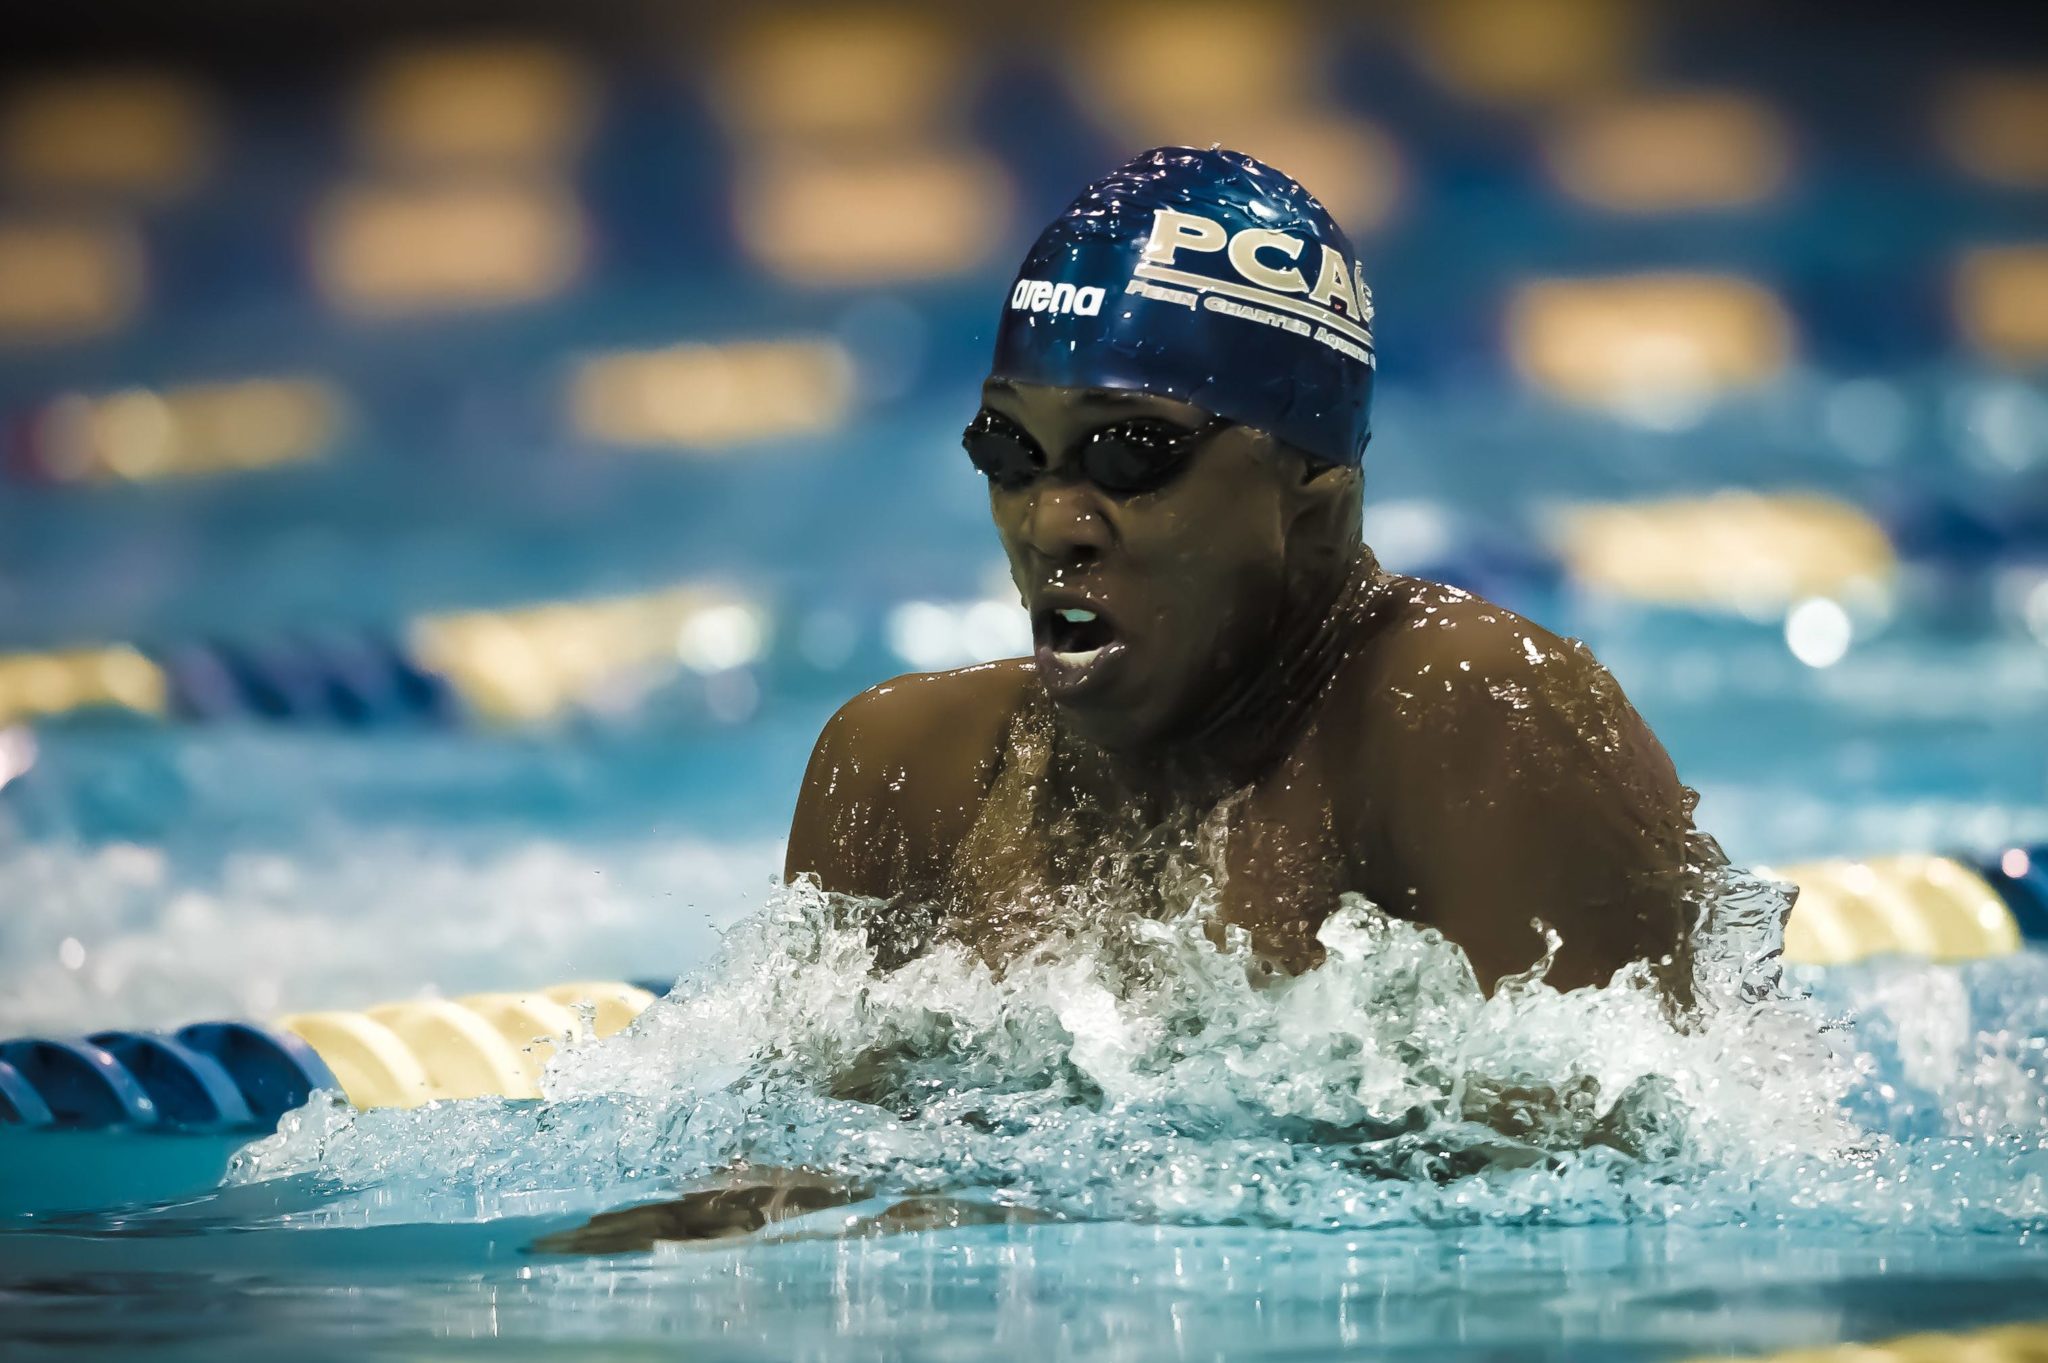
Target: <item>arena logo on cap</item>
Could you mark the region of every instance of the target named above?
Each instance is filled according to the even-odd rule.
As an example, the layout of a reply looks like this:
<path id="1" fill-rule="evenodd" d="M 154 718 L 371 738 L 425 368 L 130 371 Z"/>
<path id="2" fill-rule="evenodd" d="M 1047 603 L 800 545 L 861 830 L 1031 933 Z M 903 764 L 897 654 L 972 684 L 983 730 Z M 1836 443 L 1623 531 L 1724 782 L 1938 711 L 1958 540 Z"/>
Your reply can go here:
<path id="1" fill-rule="evenodd" d="M 1077 287 L 1071 283 L 1046 280 L 1019 279 L 1014 287 L 1009 306 L 1013 310 L 1091 316 L 1098 315 L 1106 294 L 1105 289 L 1099 286 Z"/>
<path id="2" fill-rule="evenodd" d="M 1152 229 L 1125 292 L 1159 301 L 1239 317 L 1313 339 L 1371 367 L 1375 362 L 1370 324 L 1374 313 L 1371 292 L 1356 261 L 1348 262 L 1333 247 L 1322 243 L 1313 284 L 1299 263 L 1311 243 L 1273 228 L 1248 227 L 1231 234 L 1222 223 L 1200 215 L 1162 207 L 1155 210 Z M 1234 277 L 1222 278 L 1178 267 L 1180 252 L 1222 257 Z"/>

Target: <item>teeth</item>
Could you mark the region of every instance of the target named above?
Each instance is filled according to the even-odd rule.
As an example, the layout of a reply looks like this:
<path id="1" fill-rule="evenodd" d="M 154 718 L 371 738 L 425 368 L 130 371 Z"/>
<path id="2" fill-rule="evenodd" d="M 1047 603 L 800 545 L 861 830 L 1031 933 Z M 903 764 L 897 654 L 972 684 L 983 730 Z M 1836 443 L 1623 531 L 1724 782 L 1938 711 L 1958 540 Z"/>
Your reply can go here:
<path id="1" fill-rule="evenodd" d="M 1069 667 L 1081 667 L 1091 663 L 1103 650 L 1099 647 L 1083 652 L 1054 652 L 1053 657 L 1063 665 Z"/>
<path id="2" fill-rule="evenodd" d="M 1097 617 L 1095 612 L 1086 609 L 1068 608 L 1055 612 L 1070 623 L 1084 623 L 1094 621 Z"/>

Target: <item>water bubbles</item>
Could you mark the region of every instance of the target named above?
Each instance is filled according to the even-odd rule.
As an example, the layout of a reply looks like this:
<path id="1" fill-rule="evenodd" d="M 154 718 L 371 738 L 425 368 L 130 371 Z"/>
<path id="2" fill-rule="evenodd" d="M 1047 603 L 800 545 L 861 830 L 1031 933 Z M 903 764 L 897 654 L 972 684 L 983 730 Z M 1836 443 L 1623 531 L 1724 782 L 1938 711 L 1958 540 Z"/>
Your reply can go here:
<path id="1" fill-rule="evenodd" d="M 1463 954 L 1439 935 L 1352 898 L 1321 927 L 1325 964 L 1294 978 L 1260 979 L 1240 932 L 1213 931 L 1214 885 L 1194 873 L 1155 915 L 1110 881 L 1047 907 L 1040 943 L 997 966 L 946 940 L 894 969 L 878 969 L 864 929 L 880 906 L 796 884 L 731 930 L 721 958 L 648 1010 L 627 1034 L 563 1050 L 548 1070 L 544 1105 L 473 1102 L 359 1114 L 314 1108 L 244 1155 L 238 1180 L 307 1172 L 363 1193 L 361 1215 L 417 1217 L 446 1205 L 500 1205 L 510 1195 L 595 1207 L 744 1162 L 815 1167 L 897 1189 L 979 1189 L 1071 1216 L 1326 1227 L 1454 1222 L 1845 1217 L 1888 1224 L 1956 1213 L 1936 1190 L 1959 1178 L 1994 1184 L 2041 1151 L 2041 1055 L 2010 1039 L 1990 1040 L 1974 986 L 1902 966 L 1899 987 L 1858 997 L 1881 1060 L 1847 1049 L 1820 1009 L 1775 989 L 1772 947 L 1784 900 L 1769 883 L 1731 878 L 1698 954 L 1699 1010 L 1677 1020 L 1644 967 L 1623 971 L 1608 987 L 1561 994 L 1542 982 L 1542 963 L 1484 995 Z M 1981 1224 L 2048 1219 L 2048 1193 L 1983 1199 L 1967 1218 Z M 1980 1123 L 2005 1113 L 2008 1146 L 1998 1155 L 1957 1150 L 1947 1112 Z M 1879 1070 L 1901 1098 L 1891 1105 L 1860 1078 Z M 1940 1084 L 1945 1104 L 1928 1120 L 1928 1085 Z"/>

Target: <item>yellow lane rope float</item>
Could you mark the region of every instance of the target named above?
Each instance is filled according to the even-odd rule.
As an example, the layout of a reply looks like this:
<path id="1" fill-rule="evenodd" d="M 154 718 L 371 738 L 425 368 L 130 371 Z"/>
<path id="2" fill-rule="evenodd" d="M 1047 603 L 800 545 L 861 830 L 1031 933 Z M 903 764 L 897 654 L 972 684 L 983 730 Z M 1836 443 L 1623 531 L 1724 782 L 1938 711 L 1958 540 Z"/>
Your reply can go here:
<path id="1" fill-rule="evenodd" d="M 585 1034 L 584 1016 L 596 1037 L 608 1036 L 626 1027 L 656 997 L 649 991 L 627 983 L 591 981 L 560 985 L 532 994 L 480 994 L 457 1000 L 435 999 L 382 1004 L 363 1011 L 332 1011 L 290 1015 L 276 1025 L 306 1041 L 328 1066 L 350 1102 L 357 1107 L 412 1107 L 428 1101 L 492 1096 L 537 1098 L 539 1074 L 554 1046 Z"/>
<path id="2" fill-rule="evenodd" d="M 1960 1333 L 1920 1333 L 1877 1344 L 1843 1343 L 1741 1358 L 1724 1355 L 1700 1356 L 1693 1363 L 1742 1363 L 2048 1363 L 2048 1324 L 2028 1323 Z"/>
<path id="3" fill-rule="evenodd" d="M 1836 859 L 1787 867 L 1774 874 L 1799 886 L 1800 896 L 1786 926 L 1785 959 L 1800 965 L 1836 965 L 1882 955 L 1908 955 L 1943 961 L 1957 961 L 2009 954 L 2022 948 L 2023 935 L 2016 909 L 1975 870 L 1952 857 L 1903 855 L 1855 860 Z"/>

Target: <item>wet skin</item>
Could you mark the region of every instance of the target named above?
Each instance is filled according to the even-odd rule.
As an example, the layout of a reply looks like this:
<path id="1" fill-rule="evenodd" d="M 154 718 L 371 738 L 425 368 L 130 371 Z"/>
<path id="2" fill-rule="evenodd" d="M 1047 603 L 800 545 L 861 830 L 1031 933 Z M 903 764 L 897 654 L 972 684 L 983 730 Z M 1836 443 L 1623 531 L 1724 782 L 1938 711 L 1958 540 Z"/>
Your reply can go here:
<path id="1" fill-rule="evenodd" d="M 853 698 L 826 724 L 806 772 L 790 836 L 785 875 L 814 875 L 826 889 L 887 900 L 901 933 L 880 943 L 885 961 L 915 951 L 934 931 L 971 942 L 996 961 L 1025 945 L 1054 892 L 1098 876 L 1103 860 L 1164 832 L 1172 843 L 1203 823 L 1221 831 L 1222 921 L 1243 927 L 1268 968 L 1297 973 L 1320 960 L 1314 932 L 1345 890 L 1442 932 L 1466 951 L 1484 987 L 1540 957 L 1539 917 L 1564 938 L 1548 979 L 1562 989 L 1603 982 L 1630 961 L 1681 959 L 1661 972 L 1682 993 L 1684 944 L 1702 893 L 1699 871 L 1723 864 L 1719 849 L 1691 824 L 1695 797 L 1610 675 L 1581 646 L 1454 588 L 1384 573 L 1359 539 L 1356 472 L 1315 468 L 1254 429 L 1230 425 L 1202 443 L 1175 479 L 1158 491 L 1115 497 L 1082 477 L 1074 451 L 1092 431 L 1138 415 L 1199 429 L 1208 415 L 1171 399 L 1137 393 L 988 384 L 983 403 L 1020 424 L 1047 453 L 1048 468 L 1021 488 L 990 487 L 991 514 L 1040 644 L 1038 656 L 892 680 Z M 1058 607 L 1094 609 L 1117 644 L 1078 680 L 1049 654 L 1063 640 L 1048 614 Z"/>
<path id="2" fill-rule="evenodd" d="M 1491 603 L 1438 584 L 1383 573 L 1360 539 L 1356 473 L 1315 470 L 1256 431 L 1228 427 L 1201 445 L 1174 481 L 1155 492 L 1115 498 L 1079 477 L 1073 452 L 1091 431 L 1140 415 L 1199 429 L 1207 414 L 1156 396 L 989 384 L 983 402 L 1020 423 L 1049 455 L 1047 472 L 1015 491 L 990 485 L 991 513 L 1041 647 L 1035 657 L 896 679 L 853 698 L 825 726 L 803 780 L 785 874 L 816 876 L 826 889 L 889 901 L 878 957 L 898 961 L 938 933 L 967 941 L 997 962 L 1029 944 L 1061 887 L 1088 885 L 1121 856 L 1129 873 L 1110 893 L 1121 904 L 1154 887 L 1143 851 L 1221 829 L 1222 919 L 1247 929 L 1264 969 L 1299 973 L 1320 959 L 1314 932 L 1345 890 L 1442 931 L 1466 951 L 1486 988 L 1541 956 L 1540 917 L 1564 938 L 1547 980 L 1564 988 L 1604 982 L 1634 960 L 1657 961 L 1674 997 L 1684 994 L 1684 942 L 1721 851 L 1691 825 L 1694 797 L 1612 678 L 1583 648 Z M 777 1231 L 779 1220 L 864 1201 L 872 1187 L 812 1171 L 742 1167 L 674 1201 L 613 1211 L 535 1245 L 539 1253 L 610 1253 L 763 1235 L 858 1236 L 1036 1218 L 1031 1210 L 927 1196 L 807 1231 Z M 1080 673 L 1050 655 L 1064 643 L 1046 613 L 1061 606 L 1095 610 L 1120 647 Z M 1510 1135 L 1574 1096 L 1535 1090 L 1471 1095 L 1472 1114 Z M 834 1096 L 886 1104 L 895 1096 L 889 1055 L 867 1055 L 835 1080 Z M 1501 1160 L 1526 1163 L 1532 1152 L 1509 1141 Z"/>

